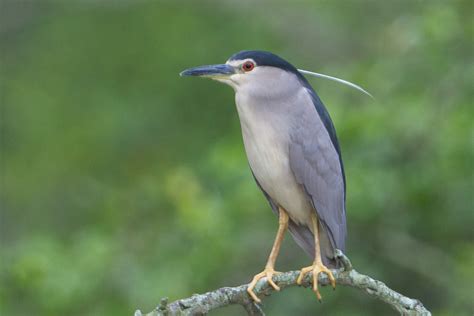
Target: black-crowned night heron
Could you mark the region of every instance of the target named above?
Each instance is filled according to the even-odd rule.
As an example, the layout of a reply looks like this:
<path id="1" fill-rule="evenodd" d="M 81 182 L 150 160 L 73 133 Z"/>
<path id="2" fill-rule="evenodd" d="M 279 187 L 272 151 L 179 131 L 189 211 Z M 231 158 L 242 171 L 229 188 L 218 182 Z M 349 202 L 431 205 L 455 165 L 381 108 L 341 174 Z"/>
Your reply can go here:
<path id="1" fill-rule="evenodd" d="M 342 159 L 335 129 L 327 110 L 314 90 L 301 73 L 308 73 L 342 82 L 361 90 L 361 88 L 340 79 L 297 69 L 287 61 L 271 53 L 262 51 L 243 51 L 234 55 L 224 64 L 195 67 L 182 72 L 181 76 L 197 76 L 210 78 L 230 85 L 235 91 L 235 98 L 240 121 L 245 149 L 251 170 L 258 185 L 268 200 L 273 210 L 279 217 L 279 227 L 274 244 L 263 272 L 255 275 L 247 290 L 250 295 L 256 302 L 261 302 L 253 291 L 258 280 L 265 277 L 273 288 L 280 290 L 272 279 L 275 263 L 285 231 L 289 230 L 298 245 L 304 249 L 314 260 L 312 265 L 302 269 L 297 281 L 300 285 L 305 274 L 309 272 L 313 272 L 313 289 L 319 299 L 321 299 L 317 283 L 319 273 L 323 272 L 327 274 L 334 288 L 335 280 L 329 269 L 337 266 L 334 254 L 335 248 L 345 252 L 346 226 L 345 195 L 345 177 Z"/>

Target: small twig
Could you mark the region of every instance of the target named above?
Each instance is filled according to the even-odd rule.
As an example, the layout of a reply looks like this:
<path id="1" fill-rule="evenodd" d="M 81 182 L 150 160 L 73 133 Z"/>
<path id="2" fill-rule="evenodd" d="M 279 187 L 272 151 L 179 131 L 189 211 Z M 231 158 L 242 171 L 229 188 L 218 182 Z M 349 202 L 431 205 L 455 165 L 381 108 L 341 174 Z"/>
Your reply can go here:
<path id="1" fill-rule="evenodd" d="M 243 304 L 243 306 L 247 312 L 248 315 L 251 316 L 265 316 L 265 314 L 262 309 L 259 305 L 253 302 L 247 302 L 249 303 Z"/>
<path id="2" fill-rule="evenodd" d="M 353 269 L 351 261 L 349 259 L 341 250 L 337 249 L 334 251 L 334 255 L 336 259 L 340 261 L 343 265 L 344 272 L 345 271 L 350 271 Z"/>
<path id="3" fill-rule="evenodd" d="M 181 299 L 168 304 L 167 300 L 162 300 L 160 306 L 153 311 L 144 315 L 138 309 L 133 316 L 191 315 L 204 315 L 212 310 L 230 305 L 238 304 L 244 307 L 249 315 L 265 315 L 260 307 L 251 300 L 246 291 L 248 284 L 235 287 L 226 287 L 202 294 L 195 294 L 189 298 Z M 344 268 L 339 270 L 332 270 L 334 276 L 338 285 L 348 286 L 362 290 L 372 296 L 390 305 L 402 315 L 420 315 L 427 316 L 431 314 L 423 305 L 419 300 L 409 298 L 389 288 L 382 282 L 374 279 L 366 275 L 361 274 L 354 270 L 350 261 L 341 251 L 335 253 L 337 258 L 343 264 Z M 297 286 L 296 281 L 300 271 L 292 271 L 275 275 L 273 279 L 280 288 L 282 290 L 288 287 Z M 260 296 L 269 295 L 274 292 L 273 287 L 269 286 L 265 278 L 258 282 L 254 290 L 256 294 Z M 319 274 L 319 284 L 324 286 L 329 284 L 329 280 L 326 274 Z M 310 272 L 304 279 L 302 286 L 307 287 L 311 286 L 312 277 Z"/>

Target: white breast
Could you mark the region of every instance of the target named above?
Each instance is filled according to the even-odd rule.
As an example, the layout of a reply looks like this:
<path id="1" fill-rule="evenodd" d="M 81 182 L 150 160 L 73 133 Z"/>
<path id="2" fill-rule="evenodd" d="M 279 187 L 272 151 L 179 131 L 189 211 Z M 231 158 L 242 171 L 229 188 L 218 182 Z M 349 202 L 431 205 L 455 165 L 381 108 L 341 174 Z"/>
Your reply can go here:
<path id="1" fill-rule="evenodd" d="M 290 167 L 288 158 L 289 138 L 289 128 L 285 122 L 286 120 L 278 112 L 267 111 L 257 108 L 237 97 L 236 100 L 242 130 L 244 145 L 250 166 L 256 178 L 263 189 L 275 201 L 287 211 L 291 219 L 297 223 L 307 223 L 311 221 L 309 217 L 312 211 L 311 206 L 302 187 L 296 181 Z"/>

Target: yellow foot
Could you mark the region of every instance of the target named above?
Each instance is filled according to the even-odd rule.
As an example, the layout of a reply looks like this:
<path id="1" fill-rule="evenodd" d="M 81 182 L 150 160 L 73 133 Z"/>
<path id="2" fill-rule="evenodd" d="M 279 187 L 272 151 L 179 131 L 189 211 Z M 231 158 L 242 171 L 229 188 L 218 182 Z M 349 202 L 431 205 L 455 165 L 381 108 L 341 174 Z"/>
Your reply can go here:
<path id="1" fill-rule="evenodd" d="M 298 285 L 301 285 L 305 275 L 309 272 L 312 272 L 313 280 L 313 290 L 315 293 L 319 301 L 321 301 L 321 295 L 318 289 L 318 275 L 322 272 L 326 273 L 328 276 L 333 289 L 335 289 L 336 284 L 335 279 L 331 271 L 325 266 L 321 263 L 315 263 L 311 266 L 305 267 L 301 269 L 297 282 Z"/>
<path id="2" fill-rule="evenodd" d="M 271 277 L 275 274 L 280 273 L 271 268 L 265 268 L 262 272 L 255 275 L 249 285 L 247 289 L 248 294 L 249 294 L 256 303 L 261 303 L 261 301 L 256 295 L 253 291 L 258 281 L 263 278 L 267 278 L 267 282 L 277 291 L 281 290 L 280 289 L 274 282 Z"/>

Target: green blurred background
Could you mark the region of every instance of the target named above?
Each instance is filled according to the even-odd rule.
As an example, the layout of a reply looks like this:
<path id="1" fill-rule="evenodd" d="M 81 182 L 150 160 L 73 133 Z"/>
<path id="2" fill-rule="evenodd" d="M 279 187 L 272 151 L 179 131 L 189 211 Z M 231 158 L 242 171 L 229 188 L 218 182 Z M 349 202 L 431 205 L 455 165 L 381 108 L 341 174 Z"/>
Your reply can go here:
<path id="1" fill-rule="evenodd" d="M 383 281 L 401 293 L 421 300 L 436 315 L 470 315 L 474 314 L 473 177 L 473 73 L 473 1 L 455 1 L 62 1 L 52 2 L 2 0 L 0 41 L 1 49 L 1 236 L 0 303 L 2 315 L 132 315 L 134 310 L 151 311 L 164 295 L 172 300 L 221 287 L 243 284 L 264 267 L 277 227 L 277 220 L 254 182 L 244 154 L 232 89 L 215 82 L 177 76 L 182 69 L 197 65 L 224 62 L 231 54 L 244 49 L 264 49 L 277 53 L 300 68 L 326 73 L 357 82 L 376 96 L 375 102 L 351 89 L 321 79 L 309 79 L 329 109 L 338 131 L 347 173 L 348 254 L 358 270 Z M 324 303 L 319 304 L 311 291 L 295 288 L 273 295 L 263 302 L 267 315 L 393 315 L 395 311 L 357 290 L 340 286 L 335 292 L 323 288 Z M 311 262 L 287 235 L 277 266 L 278 270 L 295 270 Z M 215 311 L 213 315 L 241 315 L 244 311 L 237 306 Z"/>

